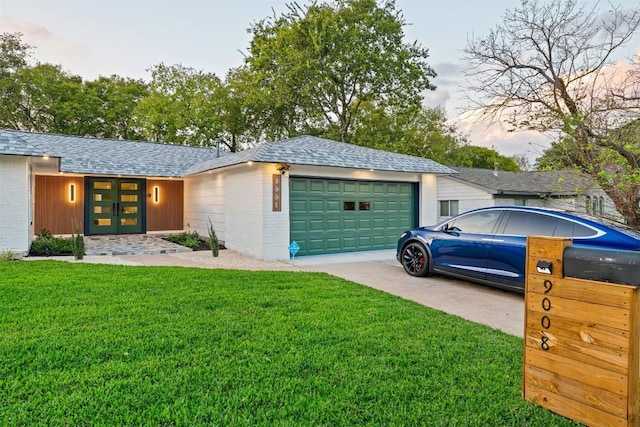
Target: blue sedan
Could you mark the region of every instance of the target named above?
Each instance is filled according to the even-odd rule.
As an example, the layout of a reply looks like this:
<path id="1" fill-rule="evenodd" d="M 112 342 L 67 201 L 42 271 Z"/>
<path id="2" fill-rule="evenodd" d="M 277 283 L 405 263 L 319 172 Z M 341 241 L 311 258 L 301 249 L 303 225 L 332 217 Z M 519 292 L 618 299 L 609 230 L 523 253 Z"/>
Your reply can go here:
<path id="1" fill-rule="evenodd" d="M 524 292 L 527 235 L 566 237 L 572 238 L 574 246 L 600 247 L 606 249 L 640 251 L 640 232 L 620 224 L 581 214 L 538 208 L 510 206 L 482 208 L 464 213 L 436 226 L 422 227 L 404 232 L 398 241 L 396 257 L 407 273 L 413 276 L 426 276 L 435 272 L 518 292 Z"/>

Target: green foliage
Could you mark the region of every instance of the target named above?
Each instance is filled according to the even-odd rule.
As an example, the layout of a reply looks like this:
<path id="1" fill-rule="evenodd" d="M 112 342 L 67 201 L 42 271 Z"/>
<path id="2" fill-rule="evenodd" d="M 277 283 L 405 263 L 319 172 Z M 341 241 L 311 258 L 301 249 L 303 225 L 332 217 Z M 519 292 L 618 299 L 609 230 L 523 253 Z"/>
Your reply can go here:
<path id="1" fill-rule="evenodd" d="M 85 244 L 83 235 L 81 233 L 81 224 L 76 220 L 72 220 L 73 226 L 75 232 L 71 238 L 71 246 L 72 252 L 76 260 L 82 260 L 85 254 Z"/>
<path id="2" fill-rule="evenodd" d="M 516 171 L 521 170 L 515 160 L 501 155 L 494 149 L 469 145 L 464 137 L 459 134 L 454 126 L 447 123 L 446 112 L 441 108 L 426 108 L 422 106 L 395 108 L 377 108 L 368 103 L 362 106 L 362 114 L 353 125 L 354 133 L 351 142 L 355 144 L 414 156 L 425 157 L 449 166 L 456 166 L 493 169 L 496 162 L 501 170 L 510 171 Z"/>
<path id="3" fill-rule="evenodd" d="M 288 5 L 288 11 L 280 16 L 264 19 L 254 24 L 250 30 L 253 35 L 249 54 L 246 59 L 247 70 L 252 77 L 254 89 L 269 108 L 262 109 L 263 116 L 259 118 L 267 135 L 291 136 L 303 133 L 336 132 L 338 140 L 348 142 L 352 123 L 357 119 L 363 103 L 373 103 L 377 108 L 386 105 L 421 105 L 423 90 L 435 89 L 429 81 L 436 73 L 425 63 L 429 52 L 416 43 L 405 43 L 403 30 L 404 19 L 392 0 L 379 6 L 375 0 L 344 0 L 321 3 L 314 2 L 304 8 L 295 3 Z"/>
<path id="4" fill-rule="evenodd" d="M 469 167 L 485 169 L 493 169 L 496 165 L 500 171 L 520 171 L 520 167 L 513 158 L 500 155 L 495 149 L 470 145 L 462 145 L 452 152 L 448 165 L 454 166 Z"/>
<path id="5" fill-rule="evenodd" d="M 221 131 L 219 102 L 223 95 L 221 80 L 212 73 L 207 73 L 179 65 L 166 66 L 162 63 L 152 68 L 152 80 L 150 86 L 150 93 L 139 102 L 135 111 L 137 122 L 147 140 L 198 146 L 213 146 Z"/>
<path id="6" fill-rule="evenodd" d="M 73 244 L 72 239 L 68 238 L 56 237 L 50 235 L 45 229 L 43 234 L 37 236 L 35 240 L 32 242 L 29 253 L 30 256 L 48 256 L 69 255 L 73 255 Z"/>
<path id="7" fill-rule="evenodd" d="M 0 263 L 5 262 L 13 261 L 15 257 L 15 254 L 11 251 L 0 251 Z"/>
<path id="8" fill-rule="evenodd" d="M 323 273 L 217 270 L 193 268 L 116 266 L 44 261 L 0 264 L 0 356 L 1 425 L 178 425 L 435 426 L 573 426 L 574 423 L 522 399 L 522 339 Z"/>
<path id="9" fill-rule="evenodd" d="M 202 243 L 199 234 L 195 231 L 191 232 L 185 232 L 176 234 L 172 234 L 166 237 L 168 241 L 193 249 L 199 248 Z"/>
<path id="10" fill-rule="evenodd" d="M 214 257 L 218 257 L 219 255 L 219 242 L 213 224 L 209 218 L 208 230 L 209 238 L 209 245 L 211 249 L 213 258 Z"/>

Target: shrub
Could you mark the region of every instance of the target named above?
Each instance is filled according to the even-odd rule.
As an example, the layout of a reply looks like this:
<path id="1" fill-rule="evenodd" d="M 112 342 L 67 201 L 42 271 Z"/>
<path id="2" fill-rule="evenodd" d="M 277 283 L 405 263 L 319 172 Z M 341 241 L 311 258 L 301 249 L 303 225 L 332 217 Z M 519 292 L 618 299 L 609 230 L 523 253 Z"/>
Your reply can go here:
<path id="1" fill-rule="evenodd" d="M 172 234 L 167 237 L 166 236 L 166 240 L 192 249 L 198 249 L 202 243 L 199 234 L 195 231 L 192 232 L 185 232 L 177 234 Z"/>
<path id="2" fill-rule="evenodd" d="M 72 252 L 76 260 L 82 260 L 85 254 L 85 245 L 83 236 L 81 233 L 81 227 L 77 220 L 72 221 L 75 231 L 71 238 L 71 246 Z"/>
<path id="3" fill-rule="evenodd" d="M 67 239 L 58 237 L 54 237 L 49 234 L 42 234 L 42 231 L 31 244 L 29 255 L 34 256 L 44 256 L 67 255 L 71 255 L 73 252 L 71 239 Z"/>
<path id="4" fill-rule="evenodd" d="M 13 252 L 11 251 L 1 251 L 0 254 L 0 263 L 2 262 L 6 262 L 13 261 L 15 256 Z"/>
<path id="5" fill-rule="evenodd" d="M 219 242 L 213 225 L 210 219 L 209 220 L 208 232 L 209 234 L 209 244 L 212 254 L 213 257 L 218 257 L 219 255 Z"/>

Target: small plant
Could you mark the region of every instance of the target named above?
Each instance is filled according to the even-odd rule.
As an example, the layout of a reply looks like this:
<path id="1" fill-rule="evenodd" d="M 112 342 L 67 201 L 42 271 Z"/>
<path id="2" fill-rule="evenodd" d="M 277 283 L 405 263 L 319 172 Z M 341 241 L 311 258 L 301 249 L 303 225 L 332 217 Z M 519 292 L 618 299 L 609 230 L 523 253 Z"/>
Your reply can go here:
<path id="1" fill-rule="evenodd" d="M 219 255 L 219 244 L 217 236 L 213 225 L 210 218 L 209 219 L 208 231 L 209 237 L 209 245 L 211 249 L 212 255 L 214 257 L 218 257 Z"/>
<path id="2" fill-rule="evenodd" d="M 40 232 L 40 233 L 32 243 L 29 254 L 31 256 L 44 256 L 67 255 L 72 255 L 72 250 L 71 239 L 66 239 L 52 236 L 48 231 L 44 230 Z"/>
<path id="3" fill-rule="evenodd" d="M 201 241 L 199 234 L 195 231 L 191 232 L 185 232 L 177 234 L 172 234 L 167 237 L 166 236 L 166 240 L 192 249 L 196 249 L 200 247 Z"/>
<path id="4" fill-rule="evenodd" d="M 0 263 L 3 262 L 7 262 L 12 261 L 14 260 L 15 254 L 11 251 L 3 251 L 1 252 L 0 253 Z"/>
<path id="5" fill-rule="evenodd" d="M 81 227 L 79 221 L 74 219 L 72 222 L 75 232 L 71 238 L 71 250 L 76 260 L 82 260 L 85 254 L 85 245 L 83 236 L 81 233 Z"/>

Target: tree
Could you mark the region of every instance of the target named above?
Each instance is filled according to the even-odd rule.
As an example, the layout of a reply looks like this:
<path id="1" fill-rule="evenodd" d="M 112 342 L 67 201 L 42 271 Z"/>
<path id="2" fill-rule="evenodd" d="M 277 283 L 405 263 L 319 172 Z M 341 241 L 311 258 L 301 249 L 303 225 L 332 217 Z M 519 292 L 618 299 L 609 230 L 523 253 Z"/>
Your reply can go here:
<path id="1" fill-rule="evenodd" d="M 469 167 L 485 169 L 493 169 L 497 167 L 499 170 L 516 172 L 520 171 L 520 167 L 513 158 L 503 156 L 498 153 L 495 149 L 491 148 L 469 145 L 464 145 L 457 148 L 453 153 L 447 164 L 451 166 Z"/>
<path id="2" fill-rule="evenodd" d="M 15 111 L 20 99 L 20 84 L 17 78 L 17 74 L 27 66 L 27 61 L 32 47 L 22 42 L 20 33 L 2 33 L 0 36 L 0 127 L 12 128 L 16 128 L 16 122 Z"/>
<path id="3" fill-rule="evenodd" d="M 143 134 L 147 140 L 198 146 L 214 146 L 218 141 L 222 129 L 220 117 L 219 100 L 223 93 L 221 80 L 213 73 L 207 73 L 179 65 L 168 66 L 160 64 L 151 69 L 152 75 L 152 80 L 150 84 L 150 94 L 140 101 L 135 111 L 136 118 Z M 234 146 L 227 147 L 233 151 Z"/>
<path id="4" fill-rule="evenodd" d="M 500 155 L 495 149 L 475 146 L 470 145 L 464 136 L 459 134 L 455 126 L 448 124 L 446 113 L 443 108 L 427 108 L 423 106 L 414 106 L 409 108 L 391 109 L 376 108 L 369 104 L 364 104 L 359 119 L 353 123 L 354 130 L 351 142 L 355 144 L 414 156 L 425 157 L 449 166 L 457 166 L 493 169 L 496 163 L 501 170 L 512 171 L 521 170 L 513 159 Z"/>
<path id="5" fill-rule="evenodd" d="M 86 135 L 88 124 L 83 84 L 81 77 L 64 72 L 61 67 L 49 64 L 38 64 L 32 67 L 26 67 L 16 72 L 15 79 L 20 89 L 12 115 L 12 127 L 20 130 L 78 135 Z"/>
<path id="6" fill-rule="evenodd" d="M 246 63 L 254 84 L 264 100 L 270 105 L 263 123 L 268 124 L 267 134 L 285 136 L 307 133 L 317 134 L 326 131 L 336 134 L 341 141 L 349 142 L 352 126 L 364 104 L 369 103 L 376 107 L 384 105 L 420 105 L 423 90 L 434 89 L 429 79 L 436 75 L 425 62 L 429 52 L 415 42 L 410 44 L 403 41 L 404 19 L 392 0 L 387 0 L 380 6 L 373 0 L 336 0 L 331 3 L 312 3 L 304 8 L 295 3 L 288 5 L 288 12 L 279 17 L 268 18 L 255 23 L 250 30 L 253 35 Z"/>
<path id="7" fill-rule="evenodd" d="M 574 0 L 556 0 L 543 4 L 536 0 L 521 0 L 520 6 L 506 12 L 502 23 L 486 36 L 470 40 L 465 50 L 465 55 L 470 64 L 468 89 L 477 94 L 476 112 L 492 120 L 506 120 L 517 129 L 527 129 L 563 135 L 575 144 L 574 164 L 594 177 L 614 201 L 617 208 L 630 224 L 640 226 L 640 208 L 637 203 L 639 183 L 638 176 L 638 140 L 628 139 L 630 134 L 624 131 L 637 118 L 640 111 L 640 60 L 627 63 L 624 72 L 616 72 L 617 68 L 612 66 L 616 54 L 629 40 L 640 25 L 640 7 L 630 11 L 614 6 L 606 15 L 599 15 L 597 7 L 586 9 Z"/>
<path id="8" fill-rule="evenodd" d="M 119 139 L 138 140 L 143 138 L 135 123 L 135 111 L 139 102 L 149 94 L 148 86 L 144 81 L 121 77 L 116 75 L 109 77 L 100 76 L 97 80 L 85 83 L 85 92 L 87 108 L 85 112 L 91 122 L 87 135 L 98 137 Z"/>

